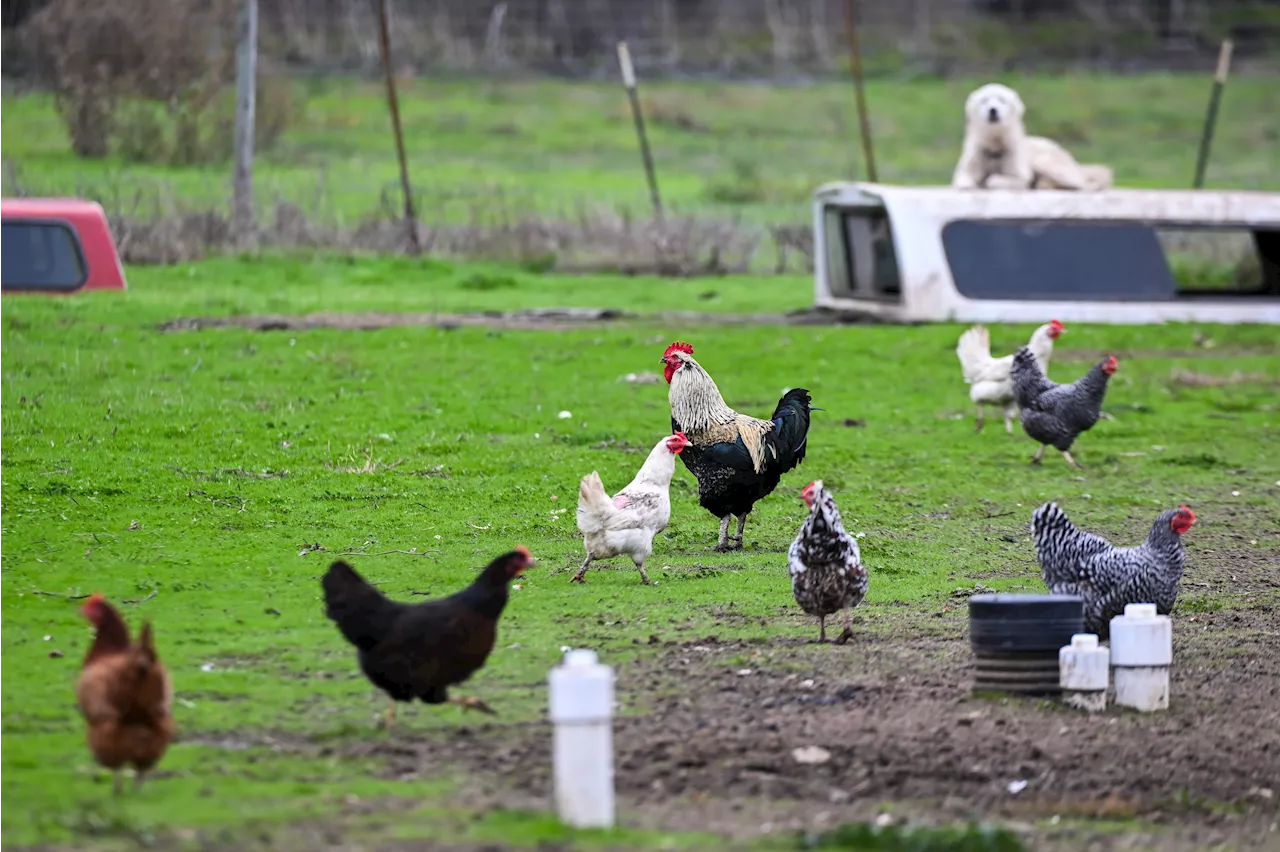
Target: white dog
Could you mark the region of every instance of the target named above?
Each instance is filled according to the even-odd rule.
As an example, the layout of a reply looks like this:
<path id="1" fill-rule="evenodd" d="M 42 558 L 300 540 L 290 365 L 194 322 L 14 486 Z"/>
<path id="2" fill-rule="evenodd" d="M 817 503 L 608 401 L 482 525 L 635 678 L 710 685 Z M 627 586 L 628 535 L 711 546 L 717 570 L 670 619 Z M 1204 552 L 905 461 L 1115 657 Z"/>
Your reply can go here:
<path id="1" fill-rule="evenodd" d="M 974 91 L 968 98 L 965 105 L 966 129 L 962 153 L 952 180 L 952 187 L 966 189 L 1061 189 L 1095 191 L 1109 188 L 1112 180 L 1111 170 L 1105 166 L 1081 165 L 1061 146 L 1050 139 L 1027 135 L 1023 122 L 1025 107 L 1016 91 L 999 84 L 988 84 Z"/>

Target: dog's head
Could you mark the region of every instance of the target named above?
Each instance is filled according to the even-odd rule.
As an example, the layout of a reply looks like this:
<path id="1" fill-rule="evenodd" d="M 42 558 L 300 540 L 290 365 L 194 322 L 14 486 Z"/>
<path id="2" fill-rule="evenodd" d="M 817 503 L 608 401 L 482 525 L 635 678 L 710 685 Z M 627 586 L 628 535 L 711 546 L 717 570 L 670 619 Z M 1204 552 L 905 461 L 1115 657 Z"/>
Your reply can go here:
<path id="1" fill-rule="evenodd" d="M 975 124 L 1010 125 L 1020 121 L 1025 111 L 1024 105 L 1017 93 L 1009 87 L 999 84 L 987 84 L 974 91 L 967 99 L 965 108 L 966 116 L 969 122 Z"/>

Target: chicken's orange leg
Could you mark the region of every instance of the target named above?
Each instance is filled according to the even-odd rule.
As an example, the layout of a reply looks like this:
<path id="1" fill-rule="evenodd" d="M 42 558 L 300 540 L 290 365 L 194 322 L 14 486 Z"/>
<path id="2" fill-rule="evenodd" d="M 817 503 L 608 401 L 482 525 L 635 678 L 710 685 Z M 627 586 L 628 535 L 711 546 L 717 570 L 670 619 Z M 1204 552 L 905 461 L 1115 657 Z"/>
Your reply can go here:
<path id="1" fill-rule="evenodd" d="M 447 702 L 456 704 L 465 709 L 473 709 L 491 715 L 497 715 L 496 711 L 480 699 L 472 696 L 450 696 Z"/>

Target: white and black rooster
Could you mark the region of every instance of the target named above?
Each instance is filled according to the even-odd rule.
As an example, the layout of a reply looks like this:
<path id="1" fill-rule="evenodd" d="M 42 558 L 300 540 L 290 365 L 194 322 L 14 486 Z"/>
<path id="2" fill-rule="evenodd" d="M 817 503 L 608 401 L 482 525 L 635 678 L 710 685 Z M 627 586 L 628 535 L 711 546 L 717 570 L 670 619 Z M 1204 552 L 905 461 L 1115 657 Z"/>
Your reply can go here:
<path id="1" fill-rule="evenodd" d="M 633 560 L 645 585 L 650 583 L 643 564 L 651 554 L 653 537 L 665 529 L 670 519 L 669 487 L 675 471 L 675 458 L 690 444 L 684 433 L 676 432 L 657 443 L 630 484 L 610 499 L 597 472 L 586 475 L 581 480 L 576 518 L 579 530 L 583 533 L 586 558 L 571 581 L 582 583 L 592 561 L 627 555 Z"/>
<path id="2" fill-rule="evenodd" d="M 1119 548 L 1100 537 L 1078 529 L 1055 503 L 1049 502 L 1035 511 L 1032 520 L 1032 530 L 1043 579 L 1053 594 L 1081 596 L 1084 601 L 1084 630 L 1105 639 L 1108 635 L 1111 617 L 1122 614 L 1127 603 L 1155 603 L 1159 614 L 1169 614 L 1175 604 L 1185 564 L 1185 550 L 1181 536 L 1197 521 L 1194 513 L 1186 505 L 1162 513 L 1156 518 L 1146 541 L 1136 547 Z"/>
<path id="3" fill-rule="evenodd" d="M 853 635 L 850 610 L 864 600 L 869 584 L 868 573 L 860 558 L 860 552 L 856 539 L 844 529 L 840 513 L 830 492 L 826 491 L 820 479 L 809 484 L 800 494 L 811 510 L 788 552 L 788 565 L 794 597 L 804 611 L 820 620 L 820 642 L 825 642 L 825 617 L 843 610 L 844 630 L 834 643 L 843 645 Z"/>

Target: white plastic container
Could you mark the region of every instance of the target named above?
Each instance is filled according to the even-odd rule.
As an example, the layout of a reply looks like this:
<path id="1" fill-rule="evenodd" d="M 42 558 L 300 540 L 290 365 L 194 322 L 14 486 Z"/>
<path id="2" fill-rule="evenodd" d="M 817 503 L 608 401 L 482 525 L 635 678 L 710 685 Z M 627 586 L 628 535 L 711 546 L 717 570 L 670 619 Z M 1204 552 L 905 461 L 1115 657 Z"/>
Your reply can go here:
<path id="1" fill-rule="evenodd" d="M 1111 663 L 1115 670 L 1116 704 L 1145 712 L 1168 709 L 1169 703 L 1169 667 L 1172 661 L 1172 625 L 1169 617 L 1158 615 L 1156 605 L 1147 603 L 1127 604 L 1123 615 L 1114 617 L 1110 623 Z"/>
<path id="2" fill-rule="evenodd" d="M 614 674 L 611 668 L 599 663 L 595 651 L 573 650 L 567 653 L 561 665 L 552 670 L 549 677 L 549 715 L 554 727 L 553 741 L 555 798 L 559 817 L 565 824 L 580 828 L 606 828 L 614 826 L 615 814 L 612 738 L 612 719 L 614 699 Z"/>
<path id="3" fill-rule="evenodd" d="M 1067 705 L 1093 713 L 1105 710 L 1109 677 L 1110 651 L 1100 646 L 1098 636 L 1094 634 L 1074 634 L 1070 645 L 1061 648 L 1059 654 L 1060 685 L 1063 691 L 1062 699 Z"/>

